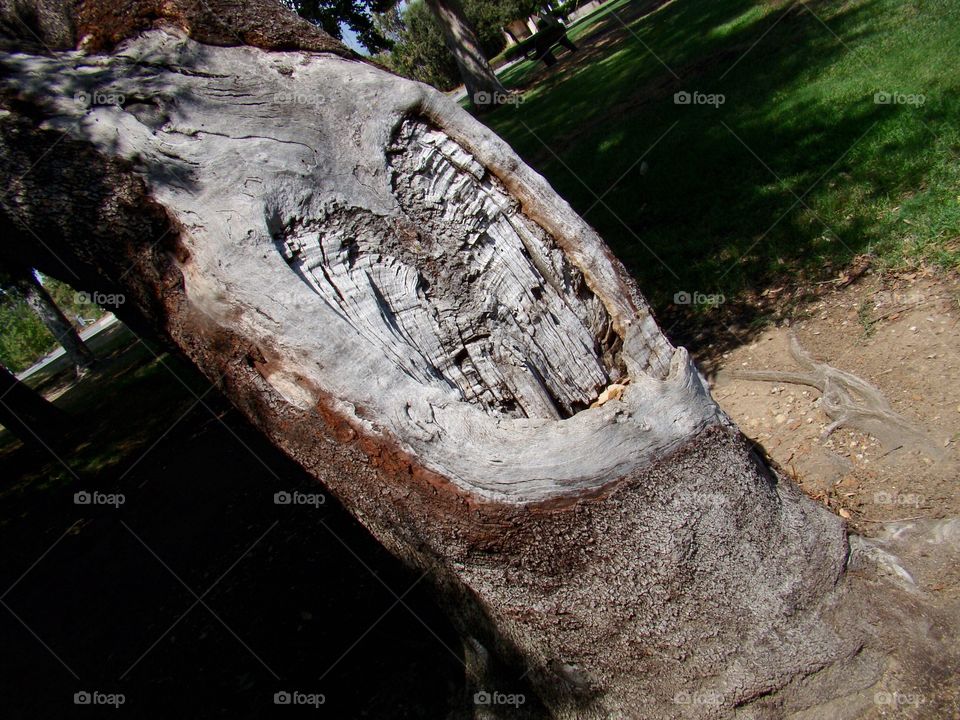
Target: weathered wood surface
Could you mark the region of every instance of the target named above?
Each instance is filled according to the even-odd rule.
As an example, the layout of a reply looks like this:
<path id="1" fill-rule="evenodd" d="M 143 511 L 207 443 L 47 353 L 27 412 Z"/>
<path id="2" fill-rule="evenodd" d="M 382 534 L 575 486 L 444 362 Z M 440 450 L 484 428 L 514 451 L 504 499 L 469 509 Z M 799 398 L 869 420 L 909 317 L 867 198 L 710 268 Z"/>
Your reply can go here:
<path id="1" fill-rule="evenodd" d="M 408 81 L 382 84 L 383 72 L 342 58 L 212 48 L 160 32 L 128 45 L 118 57 L 11 58 L 6 69 L 24 91 L 58 98 L 54 127 L 83 135 L 100 150 L 138 166 L 153 196 L 182 228 L 191 263 L 181 268 L 192 307 L 274 352 L 267 381 L 288 400 L 305 408 L 317 403 L 312 384 L 337 398 L 354 422 L 372 427 L 358 407 L 429 467 L 469 492 L 518 503 L 597 488 L 723 420 L 683 351 L 670 348 L 620 267 L 589 228 L 529 170 L 508 179 L 539 204 L 524 210 L 494 173 L 497 165 L 521 167 L 507 146 L 472 121 L 468 141 L 480 133 L 486 168 L 454 136 L 467 128 L 436 129 L 436 122 L 451 114 L 445 100 Z M 632 368 L 632 381 L 617 404 L 578 414 Z M 568 259 L 553 234 L 577 227 L 577 254 Z M 587 445 L 573 457 L 568 451 L 572 438 Z M 554 228 L 543 228 L 536 217 L 550 217 Z"/>

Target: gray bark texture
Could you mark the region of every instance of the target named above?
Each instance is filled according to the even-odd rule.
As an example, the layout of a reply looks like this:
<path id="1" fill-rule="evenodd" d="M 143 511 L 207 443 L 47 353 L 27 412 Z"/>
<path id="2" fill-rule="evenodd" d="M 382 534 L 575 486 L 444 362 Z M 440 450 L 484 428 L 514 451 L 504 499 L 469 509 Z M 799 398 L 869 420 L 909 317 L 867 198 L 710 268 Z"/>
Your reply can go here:
<path id="1" fill-rule="evenodd" d="M 21 51 L 13 39 L 1 56 L 0 172 L 8 186 L 3 210 L 22 231 L 19 250 L 46 273 L 70 266 L 86 289 L 125 294 L 124 320 L 152 327 L 184 352 L 269 438 L 323 483 L 392 553 L 427 573 L 463 638 L 471 684 L 476 691 L 526 694 L 524 706 L 477 705 L 476 717 L 607 718 L 801 717 L 834 700 L 846 711 L 887 671 L 874 652 L 862 591 L 851 592 L 848 540 L 842 522 L 765 466 L 712 398 L 686 352 L 665 339 L 633 281 L 591 228 L 498 137 L 438 92 L 349 57 L 284 12 L 270 27 L 292 28 L 286 42 L 210 33 L 190 4 L 169 3 L 148 21 L 124 16 L 129 38 L 72 20 L 79 50 Z M 98 13 L 80 2 L 80 20 Z"/>

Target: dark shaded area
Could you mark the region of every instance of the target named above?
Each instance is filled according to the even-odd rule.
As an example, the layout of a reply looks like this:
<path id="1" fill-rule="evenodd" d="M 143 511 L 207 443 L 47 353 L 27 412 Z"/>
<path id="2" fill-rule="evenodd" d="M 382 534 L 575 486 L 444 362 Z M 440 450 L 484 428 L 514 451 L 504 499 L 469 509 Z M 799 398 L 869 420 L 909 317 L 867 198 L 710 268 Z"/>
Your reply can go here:
<path id="1" fill-rule="evenodd" d="M 67 416 L 28 386 L 18 381 L 15 375 L 4 366 L 0 364 L 0 424 L 16 435 L 26 445 L 42 450 L 48 447 L 57 447 L 69 427 Z"/>
<path id="2" fill-rule="evenodd" d="M 74 692 L 124 693 L 126 702 L 115 715 L 141 718 L 206 717 L 260 718 L 279 713 L 318 713 L 314 708 L 276 708 L 273 694 L 280 691 L 324 694 L 324 717 L 441 718 L 463 701 L 464 675 L 458 638 L 430 597 L 428 582 L 395 560 L 329 496 L 322 505 L 275 504 L 275 492 L 321 493 L 323 489 L 259 435 L 186 362 L 156 353 L 118 325 L 100 343 L 98 368 L 56 401 L 87 429 L 84 440 L 56 458 L 0 435 L 0 539 L 5 549 L 0 566 L 0 592 L 8 609 L 0 607 L 0 701 L 5 718 L 113 717 L 113 708 L 75 706 Z M 125 495 L 123 505 L 76 505 L 73 494 L 82 491 Z M 38 382 L 49 391 L 68 381 L 62 374 Z"/>

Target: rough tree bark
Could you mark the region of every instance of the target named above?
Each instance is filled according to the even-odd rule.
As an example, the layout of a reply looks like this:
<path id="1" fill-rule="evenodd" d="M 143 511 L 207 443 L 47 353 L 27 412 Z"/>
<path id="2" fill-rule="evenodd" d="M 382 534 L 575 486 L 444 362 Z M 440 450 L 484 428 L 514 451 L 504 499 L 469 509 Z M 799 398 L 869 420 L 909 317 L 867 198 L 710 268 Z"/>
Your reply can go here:
<path id="1" fill-rule="evenodd" d="M 63 313 L 50 295 L 37 278 L 32 269 L 27 268 L 19 273 L 15 281 L 16 286 L 28 304 L 62 347 L 73 364 L 77 375 L 80 375 L 94 364 L 96 358 L 80 337 L 75 327 Z"/>
<path id="2" fill-rule="evenodd" d="M 888 671 L 868 649 L 866 591 L 851 592 L 848 542 L 842 522 L 766 467 L 713 400 L 685 350 L 669 344 L 629 275 L 593 231 L 504 142 L 439 93 L 360 61 L 272 2 L 128 3 L 121 15 L 94 1 L 62 6 L 66 19 L 33 22 L 31 30 L 60 51 L 45 52 L 8 17 L 0 118 L 0 173 L 9 186 L 3 207 L 24 231 L 20 252 L 47 273 L 67 263 L 90 289 L 125 294 L 125 319 L 151 325 L 185 353 L 277 445 L 311 472 L 396 555 L 427 573 L 462 635 L 473 689 L 528 694 L 522 708 L 481 704 L 478 714 L 562 718 L 777 717 L 862 695 Z M 71 28 L 56 46 L 46 27 Z"/>
<path id="3" fill-rule="evenodd" d="M 448 49 L 454 57 L 469 98 L 476 108 L 484 110 L 494 106 L 507 92 L 491 66 L 482 49 L 472 27 L 466 18 L 459 0 L 426 0 L 427 5 L 439 22 Z"/>

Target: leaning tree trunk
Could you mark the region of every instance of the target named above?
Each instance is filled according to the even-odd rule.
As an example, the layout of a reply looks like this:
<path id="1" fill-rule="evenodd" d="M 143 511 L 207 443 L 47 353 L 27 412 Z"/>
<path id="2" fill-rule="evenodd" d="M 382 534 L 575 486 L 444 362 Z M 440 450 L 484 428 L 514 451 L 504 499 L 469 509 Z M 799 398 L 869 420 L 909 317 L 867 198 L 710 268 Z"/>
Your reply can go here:
<path id="1" fill-rule="evenodd" d="M 506 91 L 490 64 L 483 51 L 472 27 L 466 18 L 459 0 L 426 0 L 427 5 L 440 24 L 446 46 L 454 57 L 470 101 L 480 110 L 488 109 L 501 101 Z"/>
<path id="2" fill-rule="evenodd" d="M 16 279 L 16 285 L 27 303 L 63 348 L 74 367 L 77 374 L 80 375 L 94 364 L 96 358 L 80 337 L 75 327 L 63 313 L 31 269 L 27 269 Z"/>
<path id="3" fill-rule="evenodd" d="M 861 640 L 839 611 L 848 545 L 842 522 L 767 468 L 714 402 L 686 352 L 666 340 L 631 278 L 591 228 L 499 138 L 439 93 L 347 56 L 314 28 L 296 21 L 271 2 L 236 4 L 210 1 L 215 17 L 190 17 L 200 6 L 165 2 L 161 19 L 108 25 L 89 3 L 80 2 L 76 34 L 90 47 L 143 30 L 108 53 L 3 53 L 0 165 L 14 221 L 32 229 L 19 250 L 47 273 L 65 261 L 88 286 L 126 295 L 126 318 L 149 322 L 183 351 L 270 439 L 315 476 L 396 555 L 427 573 L 461 632 L 475 690 L 527 693 L 527 715 L 552 718 L 725 717 L 746 706 L 802 709 L 813 704 L 814 672 L 834 694 L 842 684 L 829 670 L 855 656 Z M 477 706 L 480 714 L 514 710 L 495 703 Z M 240 38 L 262 47 L 225 47 Z"/>

